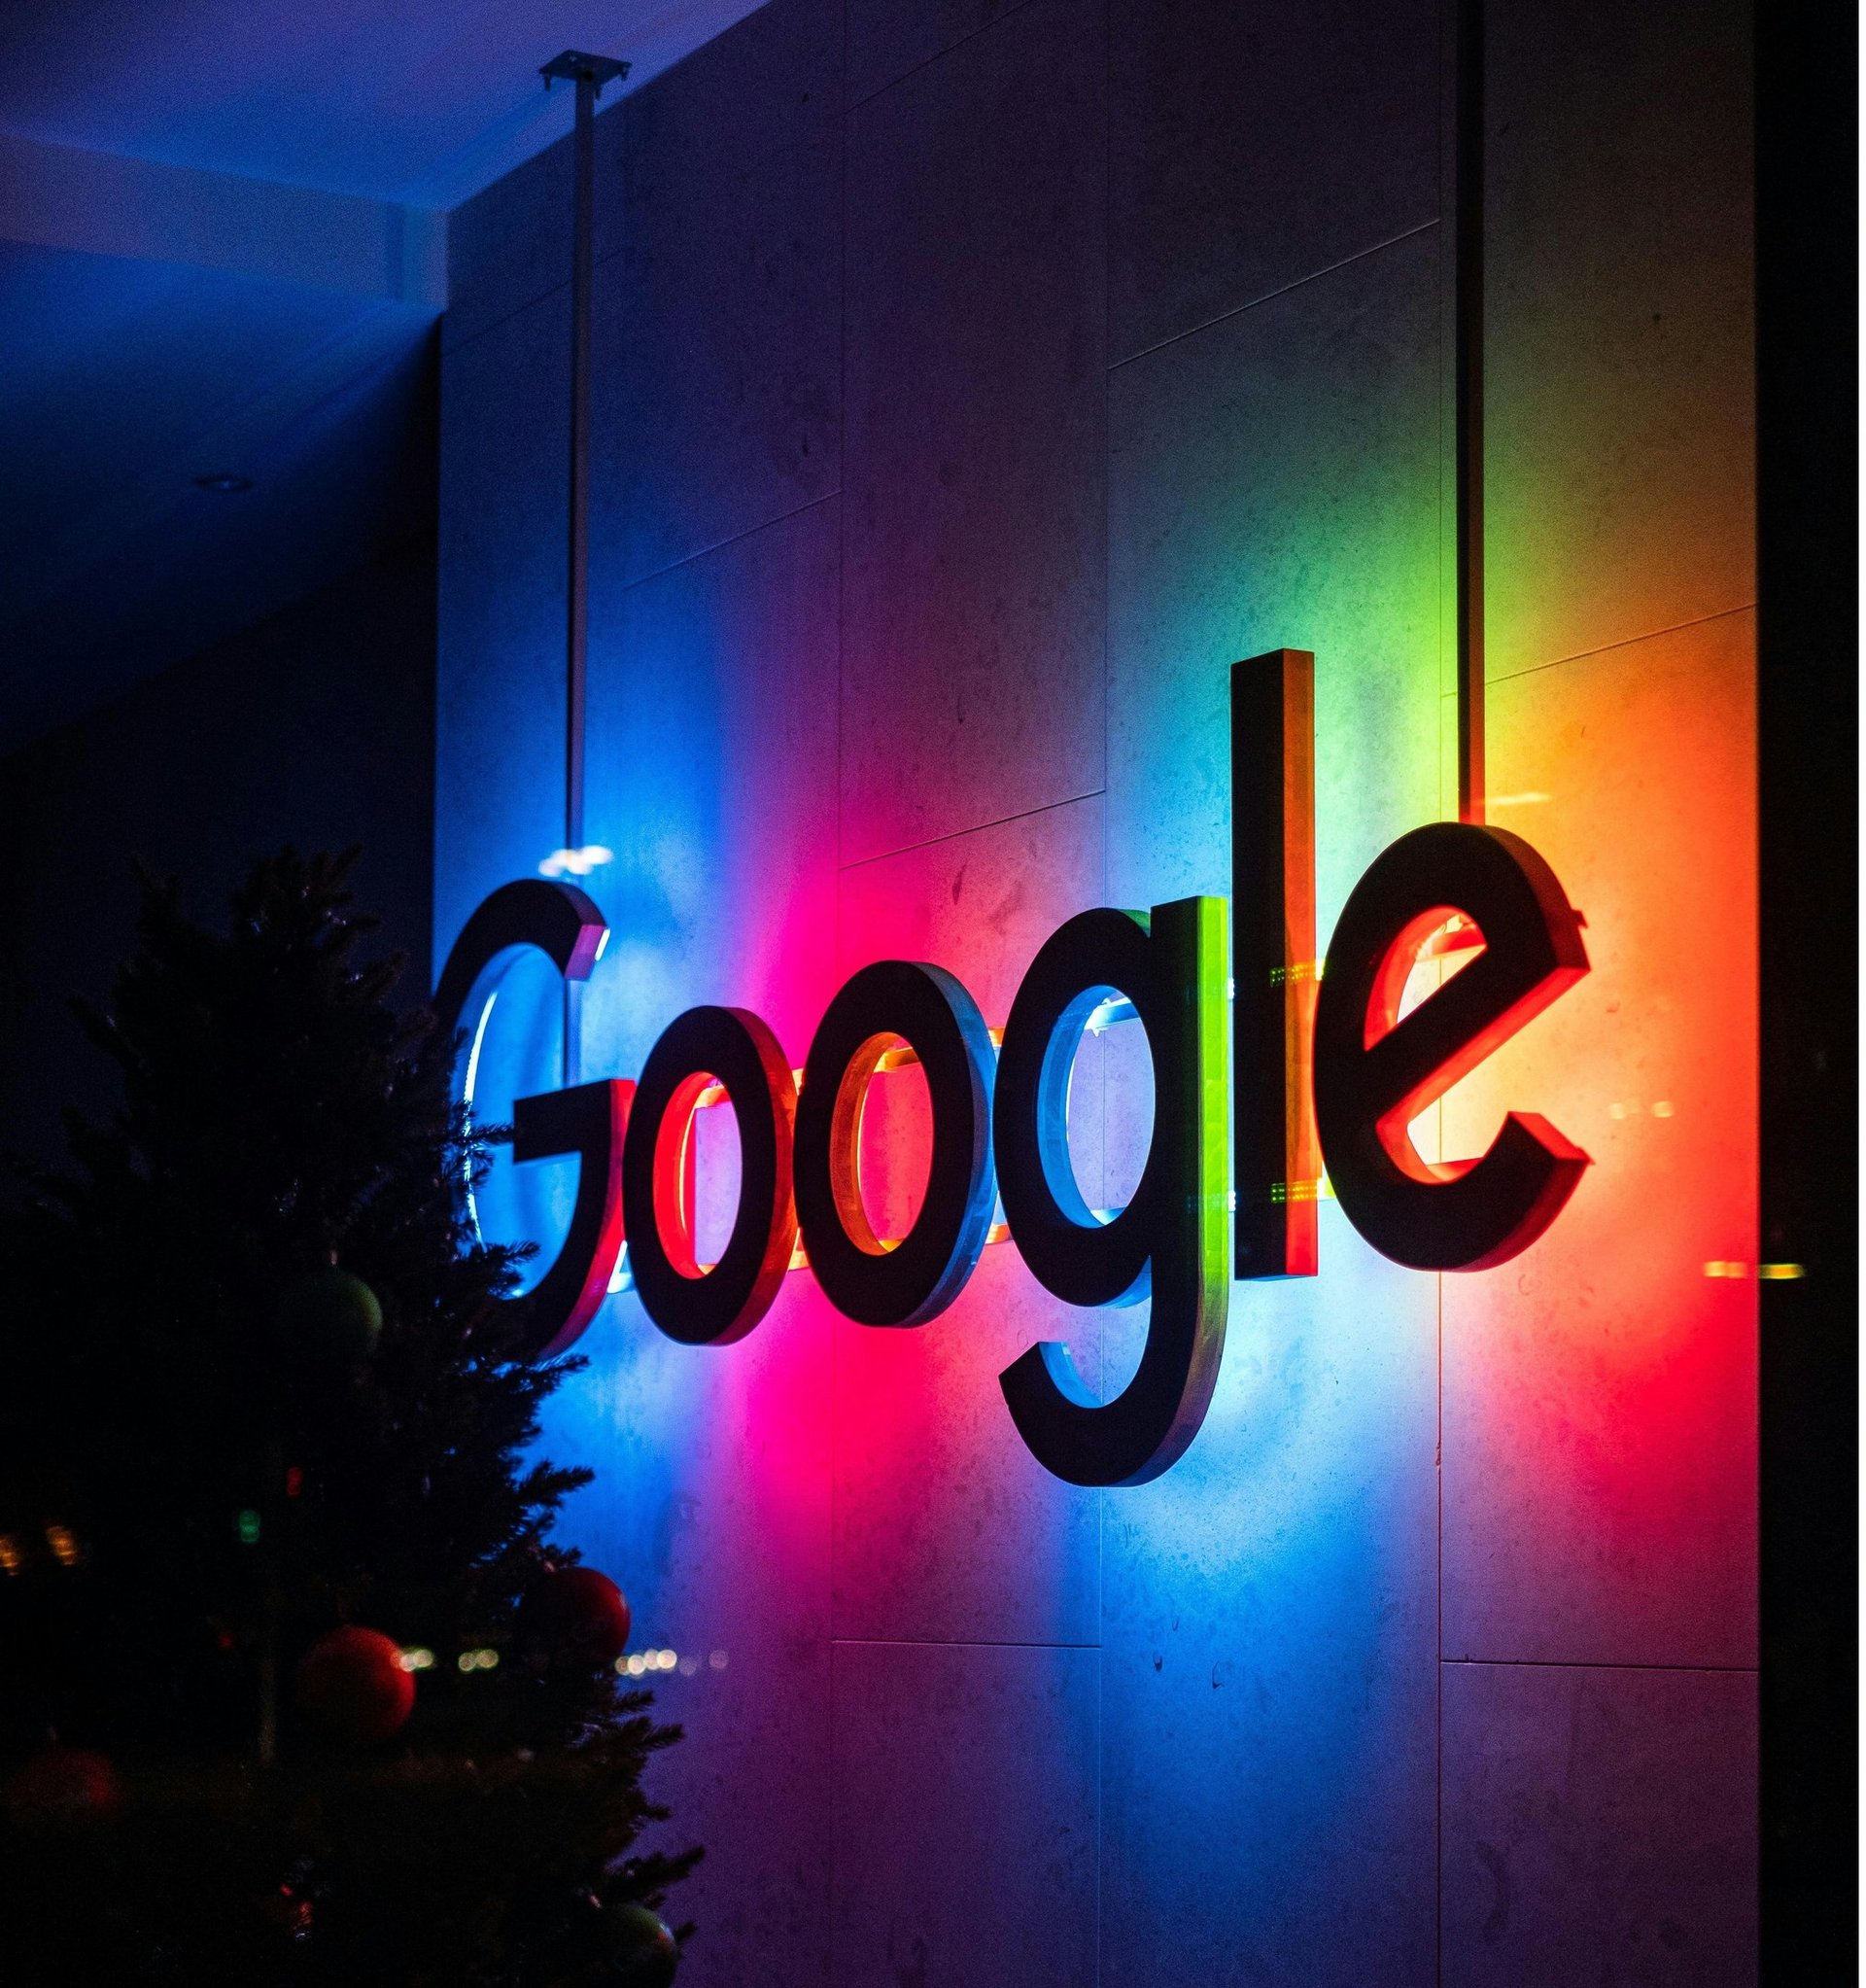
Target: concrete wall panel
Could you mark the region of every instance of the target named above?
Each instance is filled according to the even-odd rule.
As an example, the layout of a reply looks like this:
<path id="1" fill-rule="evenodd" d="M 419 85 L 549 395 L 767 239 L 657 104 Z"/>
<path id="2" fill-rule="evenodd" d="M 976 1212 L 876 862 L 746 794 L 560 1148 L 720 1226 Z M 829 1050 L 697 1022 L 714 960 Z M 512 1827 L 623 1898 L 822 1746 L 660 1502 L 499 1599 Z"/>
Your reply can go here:
<path id="1" fill-rule="evenodd" d="M 1109 887 L 1123 903 L 1230 889 L 1228 665 L 1278 645 L 1315 651 L 1319 942 L 1365 866 L 1398 832 L 1434 815 L 1437 794 L 1440 495 L 1437 253 L 1430 232 L 1395 245 L 1118 369 L 1111 375 Z"/>
<path id="2" fill-rule="evenodd" d="M 838 1988 L 1090 1988 L 1094 1981 L 1097 1662 L 1092 1651 L 841 1643 L 836 1648 L 836 1861 L 833 1979 Z"/>
<path id="3" fill-rule="evenodd" d="M 661 170 L 639 174 L 652 184 L 631 205 L 629 239 L 596 273 L 596 367 L 608 388 L 598 400 L 593 437 L 592 565 L 606 577 L 626 584 L 835 493 L 840 478 L 840 149 L 831 138 L 789 147 L 750 166 L 685 180 Z"/>
<path id="4" fill-rule="evenodd" d="M 1598 0 L 1528 0 L 1491 15 L 1486 384 L 1488 663 L 1500 676 L 1754 603 L 1749 12 L 1734 2 L 1623 9 Z"/>
<path id="5" fill-rule="evenodd" d="M 443 348 L 449 352 L 570 281 L 572 177 L 570 146 L 565 141 L 549 147 L 448 216 L 448 307 L 442 321 Z M 603 179 L 605 192 L 616 184 L 624 121 L 612 101 L 598 116 L 599 151 L 611 171 Z"/>
<path id="6" fill-rule="evenodd" d="M 1432 1886 L 1435 1761 L 1434 1284 L 1383 1264 L 1326 1206 L 1322 1233 L 1326 1282 L 1234 1283 L 1225 1364 L 1206 1425 L 1179 1465 L 1151 1485 L 1104 1494 L 1103 1951 L 1105 1978 L 1124 1983 L 1427 1984 L 1434 1978 Z M 1138 1332 L 1137 1313 L 1109 1313 L 1106 1388 L 1118 1378 L 1113 1341 Z"/>
<path id="7" fill-rule="evenodd" d="M 1116 362 L 1177 336 L 1432 222 L 1439 211 L 1439 9 L 1429 0 L 1344 0 L 1284 8 L 1241 8 L 1227 0 L 1162 6 L 1156 0 L 1113 0 L 1110 46 L 1110 350 Z"/>
<path id="8" fill-rule="evenodd" d="M 841 214 L 840 23 L 822 0 L 778 0 L 628 102 L 628 144 L 598 244 L 593 368 L 605 389 L 595 397 L 591 568 L 623 585 L 835 493 L 840 484 Z"/>
<path id="9" fill-rule="evenodd" d="M 1754 616 L 1741 612 L 1492 685 L 1493 818 L 1532 838 L 1586 918 L 1591 972 L 1446 1099 L 1444 1138 L 1450 1158 L 1483 1151 L 1508 1109 L 1539 1112 L 1594 1158 L 1569 1208 L 1537 1245 L 1499 1269 L 1445 1279 L 1445 1648 L 1448 1657 L 1738 1665 L 1755 1662 L 1756 1091 L 1755 808 L 1751 747 Z"/>
<path id="10" fill-rule="evenodd" d="M 1609 1988 L 1745 1988 L 1753 1981 L 1756 1924 L 1755 1797 L 1756 1691 L 1753 1674 L 1512 1665 L 1447 1665 L 1444 1692 L 1443 1980 L 1447 1988 L 1567 1988 L 1580 1980 Z"/>
<path id="11" fill-rule="evenodd" d="M 850 114 L 847 161 L 843 856 L 850 862 L 1099 790 L 1102 783 L 1103 481 L 1101 53 L 1079 7 L 1039 0 Z"/>

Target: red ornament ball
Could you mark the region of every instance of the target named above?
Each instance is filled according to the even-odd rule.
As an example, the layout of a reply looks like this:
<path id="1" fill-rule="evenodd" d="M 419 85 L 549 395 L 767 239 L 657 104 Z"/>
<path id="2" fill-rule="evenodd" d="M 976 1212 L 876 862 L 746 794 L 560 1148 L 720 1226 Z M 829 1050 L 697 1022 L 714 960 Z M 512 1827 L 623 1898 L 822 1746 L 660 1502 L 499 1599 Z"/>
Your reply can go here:
<path id="1" fill-rule="evenodd" d="M 403 1726 L 412 1711 L 416 1689 L 413 1675 L 402 1666 L 400 1650 L 392 1638 L 367 1628 L 346 1625 L 329 1632 L 311 1647 L 297 1666 L 296 1685 L 299 1703 L 332 1737 L 354 1742 L 381 1741 L 392 1736 Z"/>
<path id="2" fill-rule="evenodd" d="M 629 1605 L 618 1585 L 596 1569 L 572 1565 L 545 1574 L 526 1597 L 527 1626 L 543 1641 L 553 1657 L 565 1661 L 599 1666 L 611 1665 L 627 1647 L 632 1619 Z"/>
<path id="3" fill-rule="evenodd" d="M 121 1804 L 121 1787 L 113 1763 L 100 1753 L 52 1746 L 39 1753 L 20 1770 L 7 1790 L 7 1806 L 16 1821 L 25 1824 L 66 1824 L 108 1819 Z"/>

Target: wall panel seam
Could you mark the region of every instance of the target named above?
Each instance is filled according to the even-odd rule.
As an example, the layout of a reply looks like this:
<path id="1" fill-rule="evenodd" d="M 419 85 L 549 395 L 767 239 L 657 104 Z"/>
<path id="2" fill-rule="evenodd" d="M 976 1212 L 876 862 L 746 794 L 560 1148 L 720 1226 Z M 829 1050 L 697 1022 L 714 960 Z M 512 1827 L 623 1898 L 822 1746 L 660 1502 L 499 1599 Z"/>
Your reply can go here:
<path id="1" fill-rule="evenodd" d="M 445 329 L 448 312 L 442 312 L 442 366 L 458 355 L 466 352 L 489 334 L 530 310 L 561 295 L 568 296 L 570 286 L 569 278 L 522 300 L 479 328 L 454 341 L 449 341 Z M 450 303 L 449 311 L 458 307 Z"/>
<path id="2" fill-rule="evenodd" d="M 1508 681 L 1619 649 L 1636 645 L 1691 628 L 1755 611 L 1758 604 L 1754 599 L 1722 610 L 1718 610 L 1545 661 L 1500 673 L 1487 674 L 1486 680 L 1489 684 Z"/>
<path id="3" fill-rule="evenodd" d="M 983 24 L 859 98 L 847 103 L 845 115 L 851 115 L 929 68 L 1009 21 L 1032 4 L 1032 0 L 1018 0 L 1016 4 Z M 847 89 L 847 62 L 844 85 Z"/>
<path id="4" fill-rule="evenodd" d="M 1218 315 L 1109 363 L 1110 373 L 1232 320 L 1260 306 L 1349 267 L 1438 227 L 1438 217 L 1434 217 L 1329 264 L 1305 274 Z"/>
<path id="5" fill-rule="evenodd" d="M 842 493 L 840 487 L 791 509 L 767 518 L 623 583 L 618 592 L 625 595 L 638 588 L 664 577 L 701 560 L 731 547 L 753 536 L 794 519 L 840 497 Z"/>
<path id="6" fill-rule="evenodd" d="M 1582 1659 L 1482 1657 L 1440 1657 L 1440 1665 L 1447 1666 L 1548 1668 L 1643 1672 L 1667 1672 L 1744 1676 L 1758 1676 L 1758 1665 Z"/>
<path id="7" fill-rule="evenodd" d="M 922 840 L 841 863 L 839 869 L 844 872 L 884 861 L 905 854 L 1075 805 L 1087 800 L 1104 797 L 1107 788 L 1103 785 L 1003 817 L 991 819 Z"/>

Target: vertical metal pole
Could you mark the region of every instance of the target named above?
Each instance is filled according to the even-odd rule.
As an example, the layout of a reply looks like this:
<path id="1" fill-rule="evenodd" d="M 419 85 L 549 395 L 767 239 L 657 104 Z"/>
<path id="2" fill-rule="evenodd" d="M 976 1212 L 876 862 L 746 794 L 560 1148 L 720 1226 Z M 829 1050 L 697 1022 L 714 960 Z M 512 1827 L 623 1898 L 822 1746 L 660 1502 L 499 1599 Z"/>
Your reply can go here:
<path id="1" fill-rule="evenodd" d="M 588 506 L 591 389 L 592 296 L 595 78 L 586 72 L 577 76 L 573 144 L 573 206 L 570 430 L 569 544 L 567 642 L 567 697 L 565 847 L 575 851 L 583 846 L 583 762 L 587 656 Z"/>
<path id="2" fill-rule="evenodd" d="M 1483 0 L 1456 0 L 1455 111 L 1456 140 L 1455 201 L 1456 539 L 1459 820 L 1481 825 L 1486 811 L 1485 709 L 1483 342 L 1484 336 L 1484 63 Z"/>
<path id="3" fill-rule="evenodd" d="M 566 658 L 566 700 L 564 849 L 573 853 L 585 847 L 584 771 L 587 653 L 587 593 L 593 262 L 594 121 L 597 99 L 605 84 L 627 77 L 627 61 L 569 49 L 541 67 L 546 88 L 559 80 L 572 82 L 575 91 L 572 148 L 573 180 Z M 568 981 L 564 988 L 563 1082 L 567 1089 L 578 1082 L 580 985 Z"/>
<path id="4" fill-rule="evenodd" d="M 574 852 L 584 847 L 584 764 L 587 654 L 588 525 L 591 386 L 594 156 L 593 125 L 599 82 L 585 67 L 575 77 L 570 421 L 570 454 L 567 600 L 567 702 L 564 847 Z M 567 980 L 564 987 L 563 1082 L 567 1088 L 579 1082 L 580 985 Z"/>

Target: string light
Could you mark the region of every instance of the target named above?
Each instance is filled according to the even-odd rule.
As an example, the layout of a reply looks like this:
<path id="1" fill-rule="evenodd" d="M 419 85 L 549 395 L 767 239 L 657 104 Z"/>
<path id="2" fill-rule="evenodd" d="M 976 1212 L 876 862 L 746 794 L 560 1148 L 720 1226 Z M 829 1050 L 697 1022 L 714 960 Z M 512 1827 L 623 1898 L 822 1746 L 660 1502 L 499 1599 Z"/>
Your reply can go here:
<path id="1" fill-rule="evenodd" d="M 697 1657 L 681 1657 L 673 1648 L 651 1648 L 644 1651 L 628 1654 L 615 1659 L 614 1668 L 618 1675 L 638 1677 L 650 1673 L 678 1670 L 682 1675 L 692 1676 L 697 1673 L 701 1663 Z M 719 1669 L 725 1666 L 725 1652 L 713 1652 L 710 1660 L 712 1668 Z"/>

